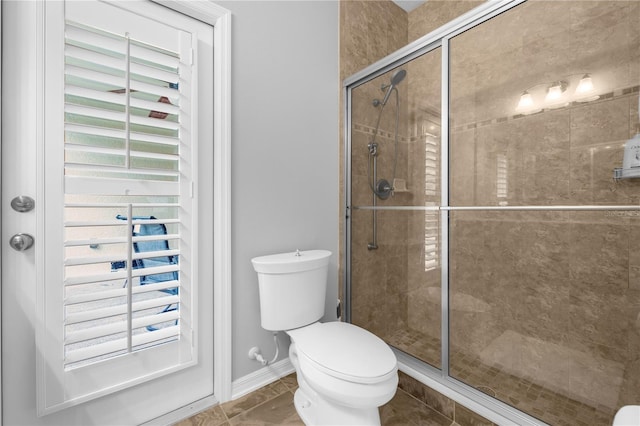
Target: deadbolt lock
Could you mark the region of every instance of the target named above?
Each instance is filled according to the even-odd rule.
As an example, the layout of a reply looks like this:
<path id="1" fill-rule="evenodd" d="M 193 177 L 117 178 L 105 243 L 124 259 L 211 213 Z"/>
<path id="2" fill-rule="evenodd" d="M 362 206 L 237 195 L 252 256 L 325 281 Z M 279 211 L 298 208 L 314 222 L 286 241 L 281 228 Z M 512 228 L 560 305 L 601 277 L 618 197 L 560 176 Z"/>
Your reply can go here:
<path id="1" fill-rule="evenodd" d="M 33 198 L 26 196 L 21 195 L 14 198 L 11 202 L 11 207 L 16 211 L 22 213 L 32 211 L 35 206 L 35 202 Z"/>

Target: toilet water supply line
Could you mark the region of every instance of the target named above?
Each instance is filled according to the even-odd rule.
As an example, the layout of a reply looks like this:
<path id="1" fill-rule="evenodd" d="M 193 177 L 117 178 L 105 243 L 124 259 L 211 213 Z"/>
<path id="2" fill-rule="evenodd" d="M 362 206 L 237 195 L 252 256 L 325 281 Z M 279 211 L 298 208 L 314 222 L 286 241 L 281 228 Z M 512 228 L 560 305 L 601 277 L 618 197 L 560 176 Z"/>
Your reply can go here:
<path id="1" fill-rule="evenodd" d="M 261 349 L 258 347 L 252 347 L 249 351 L 248 355 L 249 359 L 254 359 L 261 363 L 264 366 L 270 365 L 274 363 L 277 359 L 279 355 L 278 331 L 274 331 L 273 334 L 274 342 L 276 349 L 275 355 L 271 361 L 266 360 L 261 353 Z"/>

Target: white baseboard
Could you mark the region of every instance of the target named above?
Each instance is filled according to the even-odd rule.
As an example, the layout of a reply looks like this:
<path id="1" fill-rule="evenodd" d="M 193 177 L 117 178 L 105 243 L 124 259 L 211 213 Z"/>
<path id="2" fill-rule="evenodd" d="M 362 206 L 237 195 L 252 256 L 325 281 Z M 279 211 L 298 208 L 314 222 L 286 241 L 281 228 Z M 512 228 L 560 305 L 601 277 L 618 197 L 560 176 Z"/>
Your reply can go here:
<path id="1" fill-rule="evenodd" d="M 254 372 L 240 378 L 232 382 L 232 401 L 269 384 L 295 371 L 294 367 L 288 358 L 285 359 L 278 361 L 271 365 L 262 368 Z"/>

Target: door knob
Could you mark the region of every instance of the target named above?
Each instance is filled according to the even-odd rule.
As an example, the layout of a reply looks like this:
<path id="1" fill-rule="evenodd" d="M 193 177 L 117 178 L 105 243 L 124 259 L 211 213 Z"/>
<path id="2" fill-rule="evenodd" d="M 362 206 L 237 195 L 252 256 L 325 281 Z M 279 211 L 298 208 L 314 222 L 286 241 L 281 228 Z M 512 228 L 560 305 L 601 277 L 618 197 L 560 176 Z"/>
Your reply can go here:
<path id="1" fill-rule="evenodd" d="M 10 242 L 10 246 L 17 251 L 23 251 L 27 250 L 33 246 L 34 242 L 34 238 L 29 234 L 24 233 L 20 233 L 11 237 Z"/>

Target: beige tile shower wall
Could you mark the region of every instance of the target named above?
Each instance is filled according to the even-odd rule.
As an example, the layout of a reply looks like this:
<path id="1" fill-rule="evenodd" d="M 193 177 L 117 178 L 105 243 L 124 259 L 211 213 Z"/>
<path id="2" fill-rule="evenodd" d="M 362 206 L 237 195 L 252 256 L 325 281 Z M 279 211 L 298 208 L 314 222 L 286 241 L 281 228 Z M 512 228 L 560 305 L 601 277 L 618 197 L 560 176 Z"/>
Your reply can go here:
<path id="1" fill-rule="evenodd" d="M 397 238 L 406 236 L 406 225 L 386 215 L 379 215 L 378 222 L 380 250 L 371 251 L 366 248 L 372 237 L 371 212 L 354 212 L 352 224 L 352 280 L 355 284 L 352 290 L 353 322 L 366 328 L 383 337 L 399 326 L 396 322 L 403 321 L 400 314 L 406 312 L 398 293 L 393 291 L 395 284 L 407 282 L 403 259 L 406 255 L 406 250 L 398 244 Z M 340 1 L 340 77 L 344 79 L 405 45 L 407 40 L 407 13 L 389 0 L 381 1 Z M 352 122 L 357 125 L 352 131 L 352 204 L 357 205 L 371 205 L 371 193 L 367 179 L 368 144 L 376 124 L 378 110 L 372 104 L 373 99 L 383 97 L 385 93 L 379 89 L 383 83 L 388 84 L 390 78 L 388 74 L 356 89 L 353 94 Z M 381 132 L 377 138 L 381 152 L 379 176 L 390 179 L 392 165 L 389 160 L 393 143 L 395 100 L 392 95 L 380 124 Z M 406 125 L 406 106 L 402 111 L 400 137 L 404 138 Z M 399 157 L 399 167 L 406 169 L 406 152 Z M 344 252 L 344 227 L 341 221 L 341 252 Z M 340 176 L 340 193 L 344 198 L 344 176 Z M 340 152 L 341 162 L 344 163 L 344 141 L 342 138 Z M 400 86 L 401 94 L 406 89 Z"/>
<path id="2" fill-rule="evenodd" d="M 351 75 L 404 46 L 407 42 L 407 16 L 406 12 L 389 0 L 379 1 L 371 1 L 345 0 L 340 2 L 340 64 L 341 80 Z"/>
<path id="3" fill-rule="evenodd" d="M 502 368 L 519 377 L 525 378 L 555 392 L 563 394 L 568 390 L 562 383 L 574 383 L 574 388 L 606 386 L 598 380 L 608 378 L 616 397 L 602 404 L 611 410 L 640 398 L 637 386 L 639 337 L 640 291 L 633 287 L 632 260 L 639 245 L 632 239 L 639 234 L 640 218 L 625 213 L 607 211 L 603 212 L 495 212 L 483 214 L 457 212 L 453 214 L 451 226 L 451 350 L 479 357 L 483 364 Z M 507 365 L 497 354 L 505 354 L 518 342 L 525 345 L 512 354 Z M 568 396 L 595 407 L 600 403 L 593 399 L 580 400 L 581 394 Z M 453 364 L 453 374 L 465 366 Z M 544 375 L 551 370 L 555 371 L 553 378 Z M 517 342 L 507 336 L 520 336 Z"/>
<path id="4" fill-rule="evenodd" d="M 437 29 L 443 25 L 483 3 L 483 1 L 463 0 L 448 0 L 444 1 L 438 0 L 427 0 L 424 4 L 413 10 L 408 15 L 408 42 L 411 42 Z"/>
<path id="5" fill-rule="evenodd" d="M 352 319 L 354 323 L 368 329 L 388 342 L 397 330 L 404 330 L 406 326 L 406 291 L 401 290 L 407 284 L 406 267 L 406 228 L 407 216 L 412 213 L 383 211 L 378 212 L 378 250 L 367 250 L 367 244 L 370 240 L 371 222 L 371 211 L 356 210 L 352 216 L 353 225 L 352 262 Z"/>

